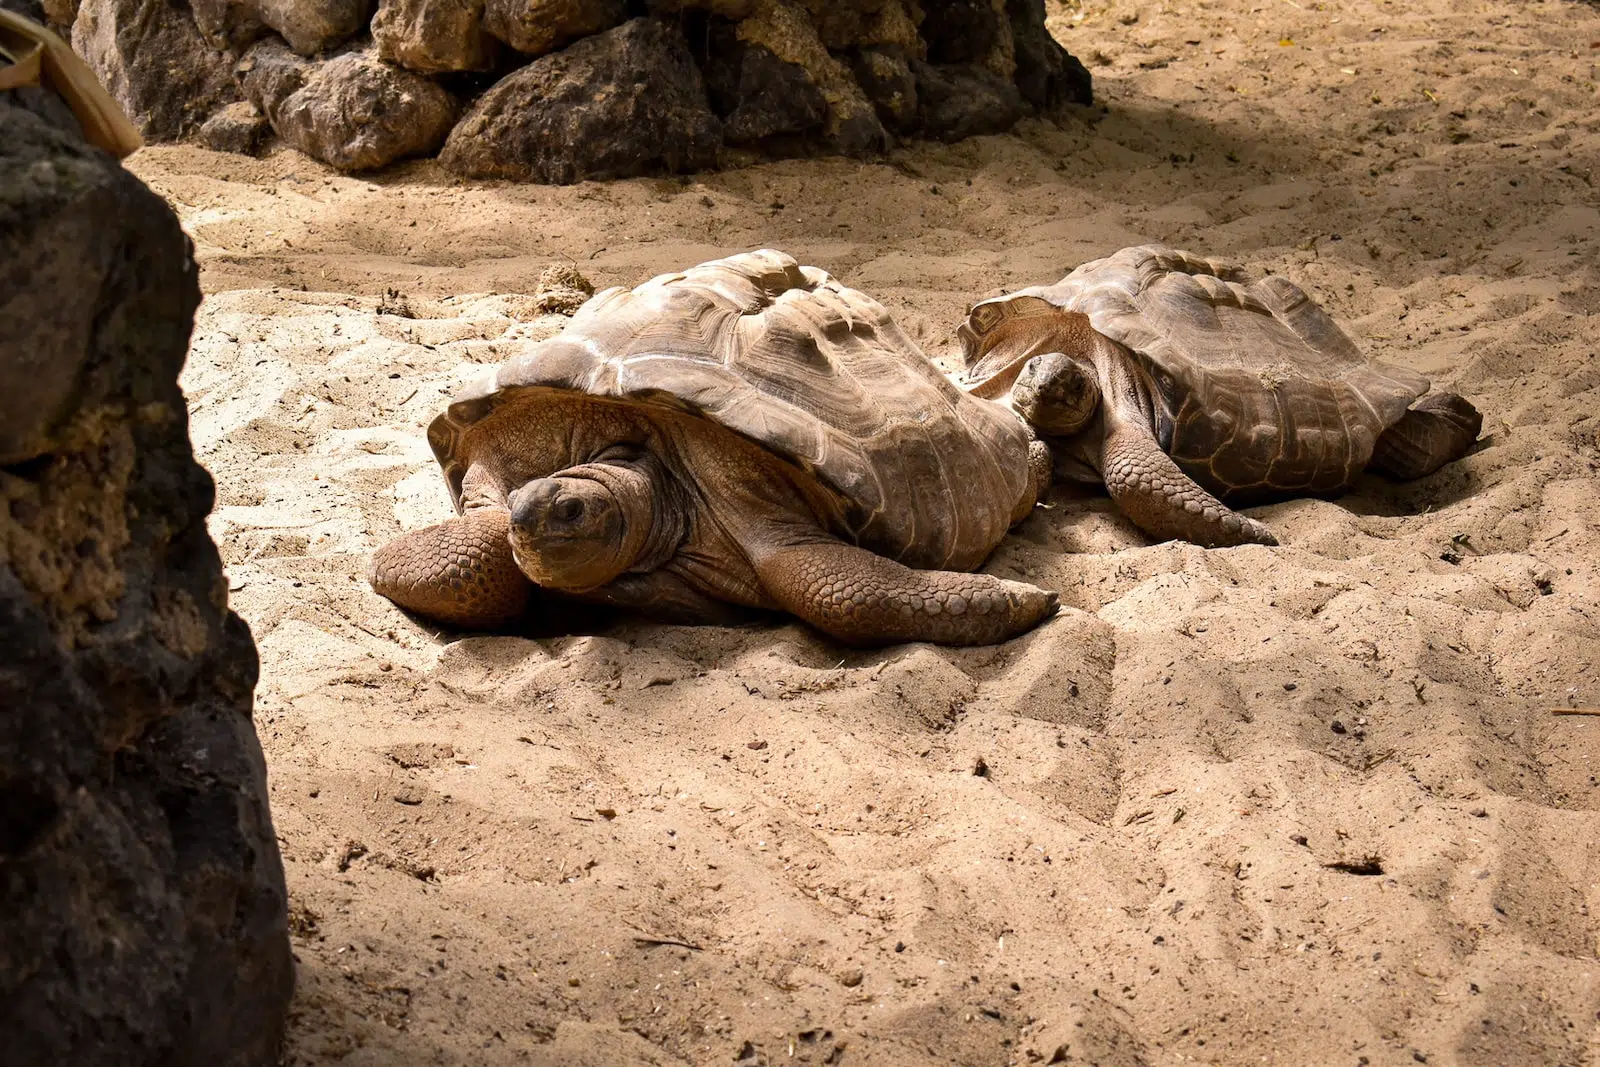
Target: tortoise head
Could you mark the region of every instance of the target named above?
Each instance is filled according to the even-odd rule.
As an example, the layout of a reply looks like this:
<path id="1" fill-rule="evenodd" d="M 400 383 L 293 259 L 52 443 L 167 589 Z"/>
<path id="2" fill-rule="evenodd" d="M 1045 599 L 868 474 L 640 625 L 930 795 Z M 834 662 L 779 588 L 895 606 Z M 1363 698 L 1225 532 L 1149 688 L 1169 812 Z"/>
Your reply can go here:
<path id="1" fill-rule="evenodd" d="M 511 493 L 507 500 L 511 516 L 510 540 L 518 567 L 541 586 L 572 591 L 590 590 L 603 585 L 638 564 L 657 522 L 658 473 L 650 464 L 605 459 L 565 469 L 550 476 L 529 481 Z"/>
<path id="2" fill-rule="evenodd" d="M 1048 352 L 1033 357 L 1025 364 L 1012 387 L 1011 396 L 1013 407 L 1028 423 L 1041 433 L 1054 436 L 1069 436 L 1082 430 L 1090 421 L 1099 405 L 1101 394 L 1095 374 L 1089 367 L 1061 352 Z"/>

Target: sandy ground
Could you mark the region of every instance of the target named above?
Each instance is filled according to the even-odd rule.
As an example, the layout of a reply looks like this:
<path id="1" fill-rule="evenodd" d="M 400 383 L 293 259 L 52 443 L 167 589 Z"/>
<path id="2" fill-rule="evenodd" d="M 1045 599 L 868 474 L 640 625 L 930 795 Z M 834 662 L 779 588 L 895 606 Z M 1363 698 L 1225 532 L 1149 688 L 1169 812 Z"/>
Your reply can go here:
<path id="1" fill-rule="evenodd" d="M 427 163 L 367 180 L 339 177 L 288 152 L 257 161 L 184 147 L 144 150 L 131 166 L 174 202 L 197 241 L 207 292 L 186 377 L 197 448 L 219 482 L 213 529 L 264 661 L 257 714 L 289 878 L 301 979 L 287 1061 L 298 1064 L 1600 1064 L 1600 720 L 1550 712 L 1600 704 L 1600 326 L 1597 290 L 1600 10 L 1569 2 L 1223 0 L 1053 7 L 1052 28 L 1092 67 L 1106 109 L 952 147 L 918 146 L 877 165 L 807 161 L 676 180 L 550 188 L 458 184 Z M 989 569 L 1059 588 L 1070 611 L 1005 647 L 846 652 L 797 625 L 734 631 L 553 619 L 579 635 L 455 639 L 409 621 L 363 584 L 374 546 L 449 509 L 421 430 L 456 384 L 562 324 L 532 310 L 538 272 L 569 257 L 597 284 L 624 283 L 738 249 L 778 246 L 880 297 L 933 354 L 949 358 L 965 304 L 1147 238 L 1284 272 L 1315 294 L 1372 354 L 1423 370 L 1485 409 L 1485 446 L 1423 483 L 1257 509 L 1284 545 L 1219 551 L 1147 543 L 1101 498 L 1062 491 L 1006 542 Z"/>

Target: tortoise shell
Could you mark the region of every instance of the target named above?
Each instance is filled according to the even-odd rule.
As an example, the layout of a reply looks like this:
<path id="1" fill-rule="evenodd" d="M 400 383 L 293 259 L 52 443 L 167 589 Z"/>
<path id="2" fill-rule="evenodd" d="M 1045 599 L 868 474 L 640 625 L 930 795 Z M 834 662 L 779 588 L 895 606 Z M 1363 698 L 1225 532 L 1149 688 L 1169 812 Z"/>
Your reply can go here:
<path id="1" fill-rule="evenodd" d="M 1132 352 L 1154 388 L 1156 440 L 1182 468 L 1210 491 L 1234 499 L 1266 498 L 1283 493 L 1331 494 L 1346 488 L 1370 460 L 1376 438 L 1429 389 L 1429 379 L 1411 370 L 1365 358 L 1339 326 L 1298 287 L 1278 275 L 1252 280 L 1240 269 L 1160 246 L 1139 246 L 1081 265 L 1055 285 L 1034 287 L 976 304 L 960 332 L 969 374 L 982 379 L 984 359 L 1002 333 L 1015 339 L 1049 336 L 1048 317 L 1063 311 L 1084 313 L 1095 330 Z"/>
<path id="2" fill-rule="evenodd" d="M 935 367 L 875 300 L 776 250 L 759 250 L 653 278 L 631 290 L 617 286 L 597 293 L 580 308 L 561 334 L 538 343 L 463 390 L 429 428 L 428 437 L 459 511 L 468 458 L 462 454 L 463 432 L 516 397 L 515 417 L 562 417 L 556 405 L 526 404 L 530 393 L 582 394 L 663 412 L 688 413 L 755 442 L 821 488 L 834 505 L 830 533 L 912 566 L 969 569 L 978 565 L 1034 503 L 1027 459 L 1029 432 L 1011 413 L 967 396 Z"/>

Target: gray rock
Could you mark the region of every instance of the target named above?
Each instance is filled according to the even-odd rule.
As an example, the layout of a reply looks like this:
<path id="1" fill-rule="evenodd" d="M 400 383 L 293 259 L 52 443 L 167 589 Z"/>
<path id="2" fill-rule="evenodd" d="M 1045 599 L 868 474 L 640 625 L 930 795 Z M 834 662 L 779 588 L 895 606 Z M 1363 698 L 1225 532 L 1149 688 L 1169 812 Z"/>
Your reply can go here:
<path id="1" fill-rule="evenodd" d="M 1010 129 L 1027 111 L 1016 85 L 985 68 L 972 64 L 941 66 L 912 60 L 911 66 L 917 85 L 919 128 L 922 135 L 950 142 L 977 135 L 999 133 Z"/>
<path id="2" fill-rule="evenodd" d="M 709 168 L 717 162 L 721 126 L 708 105 L 704 84 L 676 27 L 644 16 L 537 60 L 505 78 L 483 94 L 450 134 L 440 160 L 457 174 L 562 183 Z"/>
<path id="3" fill-rule="evenodd" d="M 0 456 L 0 878 L 0 1035 L 6 1063 L 87 1067 L 263 1067 L 275 1063 L 293 978 L 282 867 L 268 811 L 264 764 L 250 719 L 257 657 L 246 625 L 229 610 L 220 560 L 204 526 L 214 487 L 190 450 L 185 402 L 177 383 L 200 293 L 191 247 L 171 209 L 110 157 L 0 95 L 0 308 Z"/>
<path id="4" fill-rule="evenodd" d="M 251 102 L 241 101 L 227 106 L 215 114 L 201 126 L 198 136 L 200 142 L 212 150 L 251 155 L 259 154 L 272 128 L 266 117 Z"/>
<path id="5" fill-rule="evenodd" d="M 231 59 L 205 41 L 185 8 L 173 0 L 82 0 L 72 27 L 71 43 L 148 141 L 172 140 L 188 135 L 217 109 L 239 98 L 238 90 L 230 73 Z"/>
<path id="6" fill-rule="evenodd" d="M 544 55 L 580 38 L 618 26 L 627 16 L 626 4 L 621 0 L 486 0 L 484 23 L 489 32 L 518 51 L 535 56 Z"/>
<path id="7" fill-rule="evenodd" d="M 493 68 L 498 42 L 484 30 L 484 0 L 381 0 L 370 28 L 379 56 L 419 73 L 439 73 L 453 71 L 484 71 Z"/>
<path id="8" fill-rule="evenodd" d="M 1046 28 L 1044 0 L 1007 0 L 1007 11 L 1011 25 L 1015 60 L 1014 82 L 1024 100 L 1036 109 L 1049 112 L 1068 104 L 1090 105 L 1093 101 L 1091 75 L 1084 66 L 1058 43 Z"/>
<path id="9" fill-rule="evenodd" d="M 433 153 L 443 144 L 457 115 L 454 98 L 436 83 L 359 51 L 346 52 L 323 61 L 308 61 L 289 52 L 282 43 L 271 39 L 256 44 L 238 65 L 248 98 L 264 113 L 281 139 L 301 152 L 346 172 L 376 169 L 398 159 Z"/>

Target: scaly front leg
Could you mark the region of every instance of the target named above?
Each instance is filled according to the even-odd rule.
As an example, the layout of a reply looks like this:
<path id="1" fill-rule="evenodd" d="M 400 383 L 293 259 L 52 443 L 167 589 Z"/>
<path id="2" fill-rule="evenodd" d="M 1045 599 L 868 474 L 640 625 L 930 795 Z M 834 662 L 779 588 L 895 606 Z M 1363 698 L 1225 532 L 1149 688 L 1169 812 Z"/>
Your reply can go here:
<path id="1" fill-rule="evenodd" d="M 1158 539 L 1182 539 L 1207 547 L 1224 547 L 1250 543 L 1277 545 L 1277 539 L 1263 524 L 1233 511 L 1193 481 L 1162 451 L 1149 429 L 1131 420 L 1117 422 L 1108 429 L 1101 463 L 1106 487 L 1122 511 L 1144 532 Z"/>
<path id="2" fill-rule="evenodd" d="M 376 552 L 369 579 L 374 590 L 402 608 L 429 619 L 461 628 L 489 629 L 511 622 L 523 613 L 536 586 L 515 564 L 509 539 L 510 514 L 499 508 L 475 508 L 456 518 L 402 535 Z"/>

